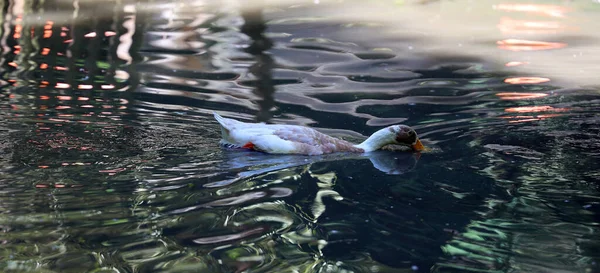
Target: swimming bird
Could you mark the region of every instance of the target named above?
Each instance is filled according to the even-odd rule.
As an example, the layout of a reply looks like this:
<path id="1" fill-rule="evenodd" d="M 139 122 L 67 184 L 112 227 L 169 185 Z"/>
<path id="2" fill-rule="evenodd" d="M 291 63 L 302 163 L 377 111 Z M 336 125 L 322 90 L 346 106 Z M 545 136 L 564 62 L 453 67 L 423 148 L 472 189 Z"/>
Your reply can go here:
<path id="1" fill-rule="evenodd" d="M 324 134 L 312 128 L 295 125 L 285 125 L 258 123 L 247 123 L 228 118 L 225 118 L 213 111 L 214 117 L 221 126 L 222 137 L 220 144 L 227 147 L 243 148 L 273 154 L 286 154 L 319 155 L 340 152 L 365 153 L 374 151 L 391 144 L 407 146 L 414 151 L 421 151 L 425 149 L 414 130 L 410 127 L 405 125 L 394 125 L 378 130 L 362 143 L 356 144 Z"/>

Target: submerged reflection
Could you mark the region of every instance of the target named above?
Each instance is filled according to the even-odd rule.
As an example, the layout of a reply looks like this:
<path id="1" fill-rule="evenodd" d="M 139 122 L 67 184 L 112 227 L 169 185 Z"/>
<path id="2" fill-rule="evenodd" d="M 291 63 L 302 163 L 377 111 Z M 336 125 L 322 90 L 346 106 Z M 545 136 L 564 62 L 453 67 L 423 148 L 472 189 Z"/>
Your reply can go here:
<path id="1" fill-rule="evenodd" d="M 315 162 L 306 167 L 285 166 L 281 168 L 259 167 L 259 174 L 230 184 L 210 185 L 218 187 L 217 194 L 222 196 L 227 205 L 245 204 L 229 215 L 223 224 L 224 231 L 201 232 L 198 228 L 192 231 L 200 236 L 190 236 L 189 240 L 201 244 L 213 244 L 211 255 L 223 260 L 226 267 L 237 268 L 246 262 L 253 268 L 274 271 L 290 269 L 302 270 L 321 269 L 351 270 L 359 272 L 394 272 L 400 267 L 428 268 L 432 265 L 426 260 L 440 252 L 438 246 L 449 234 L 432 237 L 425 235 L 442 228 L 433 219 L 437 217 L 444 217 L 448 228 L 462 225 L 462 220 L 447 218 L 435 210 L 441 204 L 426 197 L 432 191 L 443 193 L 449 196 L 442 206 L 453 204 L 461 206 L 453 196 L 457 196 L 465 202 L 479 202 L 477 195 L 450 182 L 439 184 L 418 180 L 418 174 L 407 172 L 401 177 L 373 173 L 364 168 L 364 160 L 348 159 Z M 382 151 L 381 156 L 367 157 L 374 161 L 388 159 L 391 154 L 396 162 L 393 166 L 411 170 L 411 153 L 399 159 L 397 152 Z M 235 164 L 234 158 L 242 158 L 237 151 L 232 151 L 232 158 L 227 157 L 224 162 Z M 254 166 L 263 160 L 253 162 L 242 160 L 241 166 Z M 252 156 L 272 156 L 243 151 L 238 152 Z M 371 176 L 371 181 L 367 186 L 364 182 L 365 176 Z M 283 194 L 286 187 L 291 188 L 290 195 Z M 276 196 L 285 197 L 276 201 L 268 200 Z M 417 248 L 411 244 L 417 241 L 421 242 Z M 285 156 L 285 162 L 296 162 Z M 434 165 L 428 171 L 440 170 Z M 252 247 L 253 251 L 245 252 L 246 247 Z M 275 166 L 284 164 L 276 161 Z M 189 207 L 193 211 L 197 207 Z"/>
<path id="2" fill-rule="evenodd" d="M 573 181 L 590 174 L 586 169 L 589 164 L 597 165 L 597 153 L 591 157 L 584 156 L 587 146 L 578 146 L 581 137 L 590 137 L 590 132 L 573 130 L 577 123 L 598 124 L 593 119 L 584 118 L 576 122 L 568 122 L 573 119 L 557 118 L 556 122 L 546 122 L 543 130 L 532 131 L 526 134 L 518 131 L 542 125 L 529 126 L 525 123 L 496 129 L 502 130 L 504 139 L 491 135 L 476 140 L 487 149 L 477 157 L 485 161 L 479 170 L 482 174 L 493 178 L 499 185 L 504 185 L 511 197 L 506 203 L 489 203 L 490 211 L 483 219 L 472 221 L 462 233 L 456 236 L 444 246 L 444 251 L 452 258 L 441 263 L 435 272 L 445 272 L 455 270 L 500 270 L 507 267 L 518 267 L 522 270 L 531 271 L 572 271 L 575 267 L 588 272 L 597 271 L 596 255 L 582 254 L 587 251 L 580 248 L 582 242 L 590 243 L 587 239 L 573 241 L 571 236 L 575 234 L 589 234 L 595 230 L 592 226 L 597 213 L 590 213 L 588 204 L 596 197 L 581 193 L 589 191 L 588 186 Z M 548 244 L 549 248 L 538 252 L 540 244 Z M 538 236 L 528 236 L 533 228 Z M 537 115 L 535 119 L 555 115 Z M 506 128 L 517 128 L 517 130 L 506 130 Z M 598 240 L 593 238 L 594 244 L 598 244 Z M 585 238 L 592 238 L 587 235 L 581 235 Z"/>

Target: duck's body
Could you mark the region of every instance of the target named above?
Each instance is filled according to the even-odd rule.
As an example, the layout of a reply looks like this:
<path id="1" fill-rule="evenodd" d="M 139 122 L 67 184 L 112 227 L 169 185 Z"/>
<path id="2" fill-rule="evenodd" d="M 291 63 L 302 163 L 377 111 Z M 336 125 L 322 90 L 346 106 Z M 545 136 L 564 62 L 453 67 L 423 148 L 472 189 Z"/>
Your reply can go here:
<path id="1" fill-rule="evenodd" d="M 246 123 L 231 119 L 222 117 L 216 113 L 213 114 L 215 118 L 221 126 L 222 138 L 220 143 L 225 146 L 251 149 L 273 154 L 292 154 L 317 155 L 341 152 L 349 152 L 358 153 L 371 152 L 389 144 L 409 144 L 416 150 L 421 150 L 423 147 L 414 132 L 410 127 L 402 125 L 391 126 L 378 131 L 361 144 L 356 145 L 347 141 L 329 136 L 308 127 L 293 125 L 280 125 L 260 123 Z M 406 141 L 402 138 L 411 138 Z"/>

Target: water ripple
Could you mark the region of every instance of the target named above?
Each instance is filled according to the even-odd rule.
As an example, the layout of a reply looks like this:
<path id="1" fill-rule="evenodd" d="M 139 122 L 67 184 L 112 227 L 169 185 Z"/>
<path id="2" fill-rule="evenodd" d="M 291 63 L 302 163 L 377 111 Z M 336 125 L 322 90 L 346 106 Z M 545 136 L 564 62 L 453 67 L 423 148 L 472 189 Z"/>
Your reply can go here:
<path id="1" fill-rule="evenodd" d="M 241 9 L 234 3 L 211 4 L 199 1 L 176 3 L 116 4 L 75 2 L 54 7 L 49 3 L 11 3 L 4 9 L 0 71 L 0 245 L 0 270 L 52 272 L 405 272 L 520 271 L 597 271 L 599 162 L 600 94 L 597 84 L 580 83 L 568 76 L 594 69 L 590 66 L 570 66 L 558 60 L 566 77 L 557 77 L 540 57 L 567 54 L 574 59 L 595 56 L 584 47 L 594 39 L 564 34 L 588 28 L 579 21 L 555 21 L 585 7 L 580 3 L 567 10 L 559 5 L 470 3 L 459 8 L 463 17 L 501 12 L 532 13 L 549 18 L 539 21 L 502 17 L 499 22 L 482 21 L 472 35 L 441 43 L 436 39 L 454 33 L 443 9 L 422 1 L 420 6 L 397 3 L 358 5 L 343 3 L 305 3 L 261 9 Z M 420 154 L 404 153 L 394 148 L 364 155 L 342 154 L 315 157 L 270 155 L 218 147 L 220 132 L 210 113 L 214 111 L 240 120 L 306 125 L 356 143 L 383 126 L 400 123 L 413 126 L 432 151 Z M 383 10 L 403 19 L 407 10 L 428 14 L 408 25 L 364 17 L 373 5 L 383 5 Z M 448 23 L 432 35 L 418 28 Z M 495 30 L 507 37 L 492 37 Z"/>

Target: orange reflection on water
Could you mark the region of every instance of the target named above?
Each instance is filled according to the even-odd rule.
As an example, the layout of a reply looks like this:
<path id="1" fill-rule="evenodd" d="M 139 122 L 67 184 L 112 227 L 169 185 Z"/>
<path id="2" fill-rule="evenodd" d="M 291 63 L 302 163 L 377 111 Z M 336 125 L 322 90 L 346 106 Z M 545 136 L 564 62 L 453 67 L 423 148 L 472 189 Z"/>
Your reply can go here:
<path id="1" fill-rule="evenodd" d="M 508 67 L 520 66 L 521 65 L 529 64 L 529 62 L 522 62 L 516 61 L 513 61 L 506 63 L 505 66 Z"/>
<path id="2" fill-rule="evenodd" d="M 508 92 L 500 92 L 502 93 L 497 93 L 496 96 L 500 97 L 501 100 L 517 100 L 530 99 L 541 98 L 549 95 L 545 93 L 528 93 Z"/>
<path id="3" fill-rule="evenodd" d="M 513 120 L 507 121 L 510 123 L 520 123 L 525 122 L 538 121 L 541 119 L 535 118 L 531 118 L 529 119 L 525 119 Z"/>
<path id="4" fill-rule="evenodd" d="M 59 100 L 70 100 L 73 98 L 70 96 L 57 96 L 55 97 Z"/>
<path id="5" fill-rule="evenodd" d="M 542 119 L 556 117 L 563 116 L 563 114 L 544 114 L 542 115 L 537 115 L 537 117 Z"/>
<path id="6" fill-rule="evenodd" d="M 554 114 L 552 115 L 538 115 L 534 117 L 522 119 L 517 119 L 507 121 L 510 123 L 521 123 L 526 122 L 539 121 L 544 120 L 548 118 L 562 116 L 561 114 Z"/>
<path id="7" fill-rule="evenodd" d="M 506 108 L 504 111 L 508 113 L 528 113 L 551 112 L 566 112 L 570 110 L 569 108 L 557 108 L 547 105 L 540 106 L 529 106 Z M 551 114 L 528 115 L 506 116 L 502 116 L 499 118 L 509 119 L 508 123 L 518 123 L 536 121 L 544 120 L 544 119 L 562 116 L 564 114 L 558 114 L 555 113 Z"/>
<path id="8" fill-rule="evenodd" d="M 512 78 L 508 78 L 504 80 L 505 83 L 512 84 L 536 84 L 548 82 L 550 81 L 550 79 L 541 77 L 516 77 Z"/>
<path id="9" fill-rule="evenodd" d="M 567 108 L 555 108 L 551 106 L 545 105 L 543 106 L 528 106 L 520 107 L 506 108 L 505 111 L 506 112 L 527 113 L 540 112 L 562 112 L 570 110 Z"/>
<path id="10" fill-rule="evenodd" d="M 43 38 L 50 38 L 52 35 L 52 27 L 54 23 L 53 21 L 47 21 L 45 25 L 44 26 Z"/>
<path id="11" fill-rule="evenodd" d="M 525 4 L 500 4 L 495 6 L 492 8 L 499 10 L 508 11 L 525 12 L 536 13 L 552 17 L 565 17 L 565 14 L 571 10 L 571 9 L 565 7 L 554 5 Z"/>
<path id="12" fill-rule="evenodd" d="M 498 48 L 506 50 L 515 51 L 532 51 L 541 50 L 558 49 L 566 47 L 568 45 L 565 43 L 552 42 L 536 41 L 529 40 L 511 39 L 504 39 L 506 40 L 497 41 Z"/>
<path id="13" fill-rule="evenodd" d="M 559 22 L 553 21 L 536 21 L 516 20 L 511 18 L 503 17 L 500 22 L 497 26 L 500 31 L 504 33 L 513 34 L 552 34 L 569 30 L 573 30 L 576 28 L 571 28 L 566 26 Z"/>
<path id="14" fill-rule="evenodd" d="M 69 122 L 71 121 L 60 119 L 54 118 L 50 118 L 47 120 L 57 122 Z"/>
<path id="15" fill-rule="evenodd" d="M 20 23 L 22 22 L 22 16 L 18 16 L 15 20 L 16 25 L 15 23 L 13 38 L 16 39 L 17 39 L 21 38 L 22 26 Z"/>

